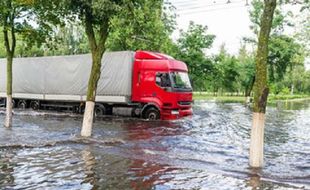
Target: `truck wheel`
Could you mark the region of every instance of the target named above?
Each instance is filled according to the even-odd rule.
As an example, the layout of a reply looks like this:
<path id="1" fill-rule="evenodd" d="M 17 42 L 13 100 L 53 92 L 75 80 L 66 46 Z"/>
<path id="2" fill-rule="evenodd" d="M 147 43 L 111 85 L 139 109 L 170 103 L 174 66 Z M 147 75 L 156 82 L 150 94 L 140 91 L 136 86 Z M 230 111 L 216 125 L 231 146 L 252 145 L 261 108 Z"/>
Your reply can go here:
<path id="1" fill-rule="evenodd" d="M 137 107 L 135 108 L 133 108 L 131 114 L 132 117 L 140 117 L 141 108 Z"/>
<path id="2" fill-rule="evenodd" d="M 30 108 L 32 108 L 34 110 L 38 110 L 39 108 L 39 102 L 37 101 L 31 101 L 30 104 Z"/>
<path id="3" fill-rule="evenodd" d="M 101 116 L 106 114 L 106 108 L 102 105 L 96 105 L 95 108 L 94 112 L 95 116 Z"/>
<path id="4" fill-rule="evenodd" d="M 12 103 L 12 108 L 15 108 L 16 106 L 16 102 L 13 98 Z"/>
<path id="5" fill-rule="evenodd" d="M 160 118 L 160 114 L 159 110 L 153 107 L 152 107 L 150 108 L 149 108 L 144 112 L 143 117 L 144 119 L 153 120 L 158 120 Z"/>
<path id="6" fill-rule="evenodd" d="M 23 110 L 26 109 L 27 103 L 26 105 L 26 101 L 22 100 L 18 102 L 18 108 L 23 109 Z"/>

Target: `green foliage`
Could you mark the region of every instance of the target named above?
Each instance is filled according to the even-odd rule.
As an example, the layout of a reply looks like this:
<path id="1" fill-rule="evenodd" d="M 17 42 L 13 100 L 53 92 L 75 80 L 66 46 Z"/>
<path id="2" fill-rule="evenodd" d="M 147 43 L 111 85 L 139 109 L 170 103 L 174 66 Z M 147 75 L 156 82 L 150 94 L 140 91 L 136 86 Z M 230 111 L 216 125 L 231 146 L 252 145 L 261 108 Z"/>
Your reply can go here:
<path id="1" fill-rule="evenodd" d="M 299 68 L 300 75 L 298 76 L 294 76 L 295 71 L 298 67 L 303 65 L 306 54 L 306 50 L 308 41 L 307 32 L 307 19 L 303 19 L 303 23 L 300 28 L 305 28 L 301 32 L 297 33 L 298 44 L 296 39 L 283 34 L 284 30 L 289 27 L 293 26 L 292 21 L 293 16 L 292 12 L 286 11 L 280 6 L 277 7 L 275 11 L 273 20 L 272 24 L 272 28 L 271 35 L 269 43 L 269 52 L 267 61 L 268 73 L 268 83 L 270 87 L 272 93 L 276 94 L 283 93 L 287 93 L 287 89 L 289 89 L 290 93 L 297 92 L 307 92 L 299 86 L 303 83 L 299 76 L 303 76 L 304 70 L 302 72 Z M 263 6 L 263 2 L 259 0 L 253 0 L 252 3 L 252 7 L 250 11 L 250 19 L 252 23 L 251 28 L 257 36 L 260 26 L 260 18 L 262 14 Z M 307 9 L 309 2 L 303 2 L 299 2 L 303 10 Z M 279 5 L 290 3 L 292 3 L 288 1 L 282 1 Z M 307 18 L 306 10 L 302 15 Z M 255 44 L 257 42 L 252 40 Z M 298 79 L 299 83 L 295 81 Z M 306 79 L 303 77 L 303 81 Z"/>
<path id="2" fill-rule="evenodd" d="M 282 88 L 280 94 L 282 95 L 286 95 L 290 94 L 290 89 L 288 87 L 284 87 L 283 90 Z"/>
<path id="3" fill-rule="evenodd" d="M 205 49 L 210 48 L 215 38 L 215 35 L 207 35 L 206 32 L 208 28 L 207 27 L 207 26 L 198 25 L 191 21 L 186 32 L 185 32 L 181 30 L 181 34 L 179 39 L 178 42 L 180 45 L 181 51 L 187 53 L 195 52 L 199 53 L 203 53 L 204 48 Z"/>
<path id="4" fill-rule="evenodd" d="M 282 6 L 278 6 L 275 11 L 274 14 L 272 24 L 272 29 L 271 33 L 279 33 L 283 32 L 284 28 L 287 26 L 293 26 L 292 21 L 291 23 L 292 15 L 293 17 L 292 12 L 288 11 L 286 12 L 280 7 Z M 259 0 L 255 0 L 251 1 L 251 8 L 249 12 L 250 18 L 251 23 L 252 21 L 252 25 L 249 27 L 251 28 L 254 34 L 258 35 L 261 23 L 261 18 L 263 11 L 264 5 L 263 1 Z"/>
<path id="5" fill-rule="evenodd" d="M 125 5 L 122 9 L 122 11 L 111 20 L 111 30 L 110 35 L 108 39 L 107 44 L 108 49 L 113 51 L 126 50 L 141 50 L 162 51 L 163 49 L 167 50 L 167 45 L 171 44 L 170 36 L 174 29 L 175 25 L 175 15 L 170 12 L 174 8 L 169 4 L 165 4 L 161 1 L 144 0 L 140 0 L 137 2 L 126 0 Z"/>
<path id="6" fill-rule="evenodd" d="M 87 37 L 84 32 L 84 30 L 80 23 L 73 22 L 69 22 L 64 26 L 60 26 L 54 29 L 53 39 L 42 45 L 43 49 L 47 49 L 49 50 L 44 52 L 44 55 L 65 55 L 80 54 L 89 53 L 90 51 L 88 43 Z"/>
<path id="7" fill-rule="evenodd" d="M 13 44 L 14 46 L 14 56 L 18 57 L 31 56 L 43 55 L 43 51 L 44 50 L 40 49 L 41 45 L 49 40 L 53 29 L 53 25 L 61 24 L 61 22 L 57 15 L 64 9 L 59 6 L 60 2 L 61 1 L 55 0 L 47 4 L 44 0 L 31 0 L 27 1 L 15 0 L 5 0 L 0 2 L 0 31 L 2 35 L 7 30 L 9 43 L 7 44 L 13 51 Z M 0 57 L 6 57 L 7 55 L 4 50 L 6 50 L 5 43 L 1 43 L 0 46 Z M 1 34 L 0 41 L 3 42 L 6 40 Z"/>
<path id="8" fill-rule="evenodd" d="M 233 56 L 231 56 L 224 51 L 222 51 L 219 55 L 215 57 L 215 68 L 214 78 L 212 79 L 216 80 L 214 84 L 217 85 L 213 88 L 216 89 L 222 88 L 221 89 L 229 92 L 233 92 L 237 87 L 237 80 L 239 76 L 238 65 L 239 63 L 237 59 Z"/>
<path id="9" fill-rule="evenodd" d="M 288 68 L 292 69 L 295 65 L 302 65 L 304 61 L 304 58 L 303 53 L 301 47 L 293 38 L 283 35 L 273 35 L 270 40 L 269 47 L 268 63 L 269 79 L 272 82 L 278 81 L 282 80 L 286 72 L 288 72 Z"/>
<path id="10" fill-rule="evenodd" d="M 248 96 L 250 95 L 254 84 L 255 76 L 255 68 L 254 55 L 250 53 L 247 52 L 245 46 L 242 46 L 239 52 L 238 61 L 239 59 L 239 75 L 238 79 L 239 87 L 240 88 L 244 91 L 246 96 Z"/>
<path id="11" fill-rule="evenodd" d="M 177 43 L 179 50 L 177 50 L 178 54 L 174 55 L 177 59 L 184 61 L 188 65 L 191 79 L 192 80 L 194 89 L 206 89 L 206 83 L 208 78 L 209 80 L 214 69 L 211 59 L 205 56 L 205 50 L 211 47 L 215 37 L 214 35 L 207 34 L 207 26 L 198 25 L 191 21 L 187 30 L 188 31 L 181 31 L 180 37 Z"/>

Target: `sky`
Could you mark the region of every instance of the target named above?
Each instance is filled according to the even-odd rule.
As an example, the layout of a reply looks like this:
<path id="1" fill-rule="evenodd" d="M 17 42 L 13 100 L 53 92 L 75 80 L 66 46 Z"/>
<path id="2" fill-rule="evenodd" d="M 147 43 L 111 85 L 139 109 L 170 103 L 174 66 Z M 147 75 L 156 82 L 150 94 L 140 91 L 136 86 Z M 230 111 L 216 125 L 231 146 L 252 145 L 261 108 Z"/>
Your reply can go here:
<path id="1" fill-rule="evenodd" d="M 196 24 L 200 24 L 208 27 L 207 33 L 216 35 L 215 40 L 211 49 L 206 50 L 206 54 L 214 54 L 218 53 L 220 46 L 225 42 L 225 47 L 229 54 L 238 54 L 241 42 L 243 37 L 254 37 L 254 35 L 250 28 L 251 23 L 249 17 L 249 12 L 250 6 L 245 4 L 250 4 L 251 0 L 168 0 L 176 7 L 177 21 L 178 29 L 174 33 L 172 38 L 177 39 L 179 35 L 179 29 L 186 30 L 188 26 L 190 21 L 194 21 Z M 306 65 L 307 69 L 310 69 L 310 58 L 305 62 L 309 64 Z M 293 30 L 288 30 L 288 32 L 293 32 Z"/>
<path id="2" fill-rule="evenodd" d="M 225 42 L 225 46 L 229 53 L 233 54 L 237 54 L 240 46 L 240 43 L 243 37 L 247 36 L 249 37 L 254 35 L 249 28 L 250 24 L 248 9 L 251 7 L 246 5 L 246 0 L 230 0 L 231 3 L 227 3 L 227 0 L 169 0 L 176 8 L 178 29 L 186 30 L 190 21 L 194 21 L 196 24 L 200 24 L 208 26 L 208 30 L 207 33 L 216 35 L 216 38 L 211 49 L 207 54 L 216 53 L 221 45 Z M 174 38 L 178 38 L 178 32 L 175 32 L 173 36 Z"/>

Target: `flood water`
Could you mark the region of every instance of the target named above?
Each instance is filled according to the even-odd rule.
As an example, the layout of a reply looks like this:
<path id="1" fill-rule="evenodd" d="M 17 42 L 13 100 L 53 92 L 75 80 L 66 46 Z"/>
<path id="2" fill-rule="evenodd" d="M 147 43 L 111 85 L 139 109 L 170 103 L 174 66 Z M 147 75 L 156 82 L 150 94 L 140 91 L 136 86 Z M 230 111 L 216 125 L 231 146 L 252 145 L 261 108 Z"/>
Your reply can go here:
<path id="1" fill-rule="evenodd" d="M 0 189 L 149 189 L 157 189 L 161 190 L 172 189 L 310 189 L 310 101 L 287 103 L 280 103 L 267 109 L 265 137 L 265 164 L 262 170 L 255 170 L 248 167 L 248 155 L 251 121 L 251 110 L 240 103 L 219 103 L 208 101 L 199 101 L 194 104 L 194 116 L 176 121 L 161 121 L 151 122 L 127 118 L 111 117 L 97 119 L 94 125 L 93 136 L 87 140 L 79 137 L 82 120 L 81 116 L 74 116 L 27 111 L 16 111 L 14 117 L 14 127 L 9 129 L 0 126 Z M 0 114 L 0 123 L 3 123 L 4 115 Z"/>

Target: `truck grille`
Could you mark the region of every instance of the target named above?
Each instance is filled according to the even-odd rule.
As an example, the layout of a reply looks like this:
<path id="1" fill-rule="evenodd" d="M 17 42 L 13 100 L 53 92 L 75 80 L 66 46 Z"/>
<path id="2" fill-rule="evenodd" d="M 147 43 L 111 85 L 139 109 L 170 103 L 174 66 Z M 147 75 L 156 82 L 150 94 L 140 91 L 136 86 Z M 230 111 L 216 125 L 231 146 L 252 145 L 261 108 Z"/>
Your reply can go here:
<path id="1" fill-rule="evenodd" d="M 192 101 L 179 101 L 178 104 L 181 105 L 191 105 L 192 103 Z"/>

